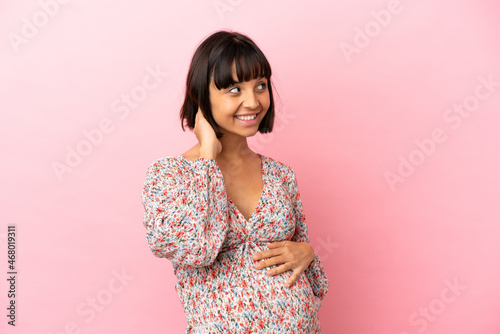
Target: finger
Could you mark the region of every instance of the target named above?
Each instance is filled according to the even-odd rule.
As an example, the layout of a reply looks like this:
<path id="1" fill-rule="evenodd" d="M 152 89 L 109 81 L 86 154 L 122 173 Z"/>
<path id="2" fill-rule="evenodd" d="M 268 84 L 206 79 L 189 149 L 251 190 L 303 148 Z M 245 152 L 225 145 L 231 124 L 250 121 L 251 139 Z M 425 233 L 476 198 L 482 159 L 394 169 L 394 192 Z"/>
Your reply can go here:
<path id="1" fill-rule="evenodd" d="M 200 107 L 198 107 L 198 109 L 196 113 L 195 119 L 195 123 L 198 122 L 200 122 L 203 118 L 204 120 L 204 116 L 202 111 Z"/>
<path id="2" fill-rule="evenodd" d="M 292 268 L 291 267 L 289 264 L 283 264 L 271 269 L 270 269 L 265 273 L 269 276 L 279 275 L 280 274 L 288 271 Z"/>
<path id="3" fill-rule="evenodd" d="M 259 260 L 276 256 L 281 254 L 281 251 L 279 250 L 266 250 L 261 252 L 260 252 L 253 255 L 253 260 Z"/>
<path id="4" fill-rule="evenodd" d="M 294 270 L 291 276 L 287 282 L 286 282 L 285 286 L 287 287 L 291 287 L 291 286 L 298 278 L 301 271 L 299 270 Z"/>
<path id="5" fill-rule="evenodd" d="M 273 249 L 276 248 L 284 247 L 287 243 L 287 240 L 283 240 L 285 241 L 269 242 L 267 244 L 268 247 Z"/>
<path id="6" fill-rule="evenodd" d="M 253 258 L 254 260 L 258 260 L 278 255 L 283 253 L 283 249 L 280 249 L 284 246 L 287 245 L 289 241 L 285 240 L 286 241 L 271 242 L 273 243 L 269 242 L 267 244 L 268 248 L 272 248 L 269 250 L 267 250 L 254 254 Z"/>
<path id="7" fill-rule="evenodd" d="M 275 265 L 283 264 L 286 262 L 286 258 L 285 258 L 281 256 L 275 256 L 257 263 L 256 262 L 255 266 L 257 269 L 261 269 Z"/>

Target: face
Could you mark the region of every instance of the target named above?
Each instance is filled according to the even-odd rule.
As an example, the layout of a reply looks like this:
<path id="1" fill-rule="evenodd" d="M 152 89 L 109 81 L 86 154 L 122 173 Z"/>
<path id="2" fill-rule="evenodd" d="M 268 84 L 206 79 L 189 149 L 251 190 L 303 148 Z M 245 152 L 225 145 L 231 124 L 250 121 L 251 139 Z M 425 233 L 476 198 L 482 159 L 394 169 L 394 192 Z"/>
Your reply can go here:
<path id="1" fill-rule="evenodd" d="M 213 117 L 218 126 L 220 132 L 225 133 L 231 133 L 246 137 L 256 135 L 260 123 L 268 111 L 270 104 L 270 97 L 268 87 L 268 82 L 266 78 L 258 78 L 249 81 L 237 82 L 232 86 L 219 90 L 212 79 L 210 86 L 210 99 Z M 236 71 L 233 64 L 233 79 L 237 81 Z"/>

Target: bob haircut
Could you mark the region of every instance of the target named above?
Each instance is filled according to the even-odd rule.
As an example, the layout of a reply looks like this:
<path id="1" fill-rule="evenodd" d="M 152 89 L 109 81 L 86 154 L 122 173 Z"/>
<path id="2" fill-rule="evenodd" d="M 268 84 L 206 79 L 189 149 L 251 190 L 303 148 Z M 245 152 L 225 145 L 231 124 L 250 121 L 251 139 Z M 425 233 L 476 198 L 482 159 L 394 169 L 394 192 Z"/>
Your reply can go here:
<path id="1" fill-rule="evenodd" d="M 195 118 L 199 106 L 203 115 L 215 131 L 217 138 L 221 138 L 222 134 L 218 129 L 212 114 L 209 89 L 213 77 L 215 85 L 218 89 L 224 89 L 235 84 L 232 74 L 233 62 L 235 65 L 238 82 L 248 81 L 262 77 L 267 79 L 270 99 L 270 106 L 265 116 L 260 123 L 258 129 L 259 133 L 270 133 L 273 128 L 275 111 L 273 93 L 271 86 L 271 67 L 263 53 L 250 38 L 240 33 L 227 31 L 217 31 L 205 39 L 198 47 L 193 56 L 187 77 L 185 98 L 180 113 L 181 124 L 184 132 L 184 122 L 192 130 L 195 125 Z"/>

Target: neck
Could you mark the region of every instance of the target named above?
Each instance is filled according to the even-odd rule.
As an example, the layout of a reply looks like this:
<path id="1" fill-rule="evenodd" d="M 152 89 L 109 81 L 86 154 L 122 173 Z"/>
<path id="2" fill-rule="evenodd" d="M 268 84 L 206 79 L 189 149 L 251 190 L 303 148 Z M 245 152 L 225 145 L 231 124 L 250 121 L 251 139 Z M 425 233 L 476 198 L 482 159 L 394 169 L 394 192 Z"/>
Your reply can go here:
<path id="1" fill-rule="evenodd" d="M 242 136 L 237 135 L 232 133 L 224 133 L 223 137 L 219 139 L 222 145 L 222 151 L 217 155 L 224 160 L 232 160 L 244 158 L 248 157 L 252 152 L 250 148 L 248 147 L 247 138 Z"/>

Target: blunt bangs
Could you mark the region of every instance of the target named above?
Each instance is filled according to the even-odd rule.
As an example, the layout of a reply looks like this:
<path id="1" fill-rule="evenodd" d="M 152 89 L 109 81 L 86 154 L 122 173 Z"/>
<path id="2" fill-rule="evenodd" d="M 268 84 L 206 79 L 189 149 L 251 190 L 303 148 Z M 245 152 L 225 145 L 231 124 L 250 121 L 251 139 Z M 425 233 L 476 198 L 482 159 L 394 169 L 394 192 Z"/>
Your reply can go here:
<path id="1" fill-rule="evenodd" d="M 232 40 L 230 44 L 226 45 L 220 45 L 222 52 L 215 59 L 212 74 L 215 86 L 219 89 L 225 89 L 239 82 L 247 81 L 259 78 L 265 78 L 269 80 L 271 76 L 271 68 L 267 60 L 260 50 L 254 48 L 250 45 L 240 40 Z M 236 68 L 236 74 L 238 81 L 235 81 L 233 77 L 233 68 L 234 64 Z"/>
<path id="2" fill-rule="evenodd" d="M 218 31 L 206 38 L 198 47 L 193 56 L 186 80 L 186 91 L 184 101 L 179 114 L 183 131 L 185 123 L 190 129 L 194 129 L 196 116 L 199 108 L 213 129 L 218 139 L 224 135 L 218 130 L 218 126 L 213 117 L 211 108 L 210 95 L 210 86 L 212 79 L 217 89 L 224 89 L 241 82 L 262 78 L 266 78 L 270 101 L 269 109 L 259 125 L 258 132 L 263 133 L 272 133 L 275 112 L 273 92 L 271 78 L 271 67 L 264 54 L 249 37 L 236 32 L 226 31 Z M 235 69 L 237 82 L 233 76 L 233 68 Z"/>

